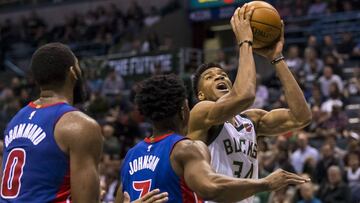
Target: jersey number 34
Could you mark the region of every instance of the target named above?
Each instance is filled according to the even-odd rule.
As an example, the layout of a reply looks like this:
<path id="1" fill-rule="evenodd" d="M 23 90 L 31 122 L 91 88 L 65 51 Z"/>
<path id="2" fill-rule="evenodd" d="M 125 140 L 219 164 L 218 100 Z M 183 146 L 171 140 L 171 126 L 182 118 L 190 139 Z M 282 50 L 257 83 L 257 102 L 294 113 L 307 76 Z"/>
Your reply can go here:
<path id="1" fill-rule="evenodd" d="M 233 165 L 236 167 L 238 167 L 238 171 L 237 169 L 234 173 L 234 176 L 238 178 L 241 178 L 241 176 L 243 168 L 243 162 L 235 161 L 233 161 Z M 243 178 L 252 178 L 253 174 L 253 167 L 254 169 L 252 162 L 249 170 Z"/>

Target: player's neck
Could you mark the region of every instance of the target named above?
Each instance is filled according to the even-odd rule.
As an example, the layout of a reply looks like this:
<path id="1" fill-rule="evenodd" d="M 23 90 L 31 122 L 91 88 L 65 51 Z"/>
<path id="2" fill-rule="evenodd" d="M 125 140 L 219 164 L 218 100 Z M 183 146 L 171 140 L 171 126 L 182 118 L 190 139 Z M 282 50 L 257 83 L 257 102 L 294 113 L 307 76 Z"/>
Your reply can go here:
<path id="1" fill-rule="evenodd" d="M 65 102 L 71 104 L 72 104 L 73 100 L 72 92 L 71 94 L 66 92 L 67 91 L 59 90 L 41 90 L 39 99 L 34 102 L 37 104 L 42 104 L 40 105 L 56 103 L 61 102 Z"/>
<path id="2" fill-rule="evenodd" d="M 159 137 L 167 134 L 178 133 L 178 132 L 173 131 L 175 130 L 167 130 L 153 129 L 153 133 L 151 137 Z"/>
<path id="3" fill-rule="evenodd" d="M 183 128 L 180 126 L 175 126 L 171 128 L 167 127 L 163 127 L 156 125 L 154 125 L 152 137 L 157 137 L 172 133 L 180 134 L 181 135 L 185 135 L 184 132 L 185 132 L 184 128 Z"/>
<path id="4" fill-rule="evenodd" d="M 153 132 L 152 137 L 160 136 L 171 133 L 183 134 L 185 131 L 181 120 L 175 117 L 174 118 L 170 118 L 155 122 L 153 122 Z"/>

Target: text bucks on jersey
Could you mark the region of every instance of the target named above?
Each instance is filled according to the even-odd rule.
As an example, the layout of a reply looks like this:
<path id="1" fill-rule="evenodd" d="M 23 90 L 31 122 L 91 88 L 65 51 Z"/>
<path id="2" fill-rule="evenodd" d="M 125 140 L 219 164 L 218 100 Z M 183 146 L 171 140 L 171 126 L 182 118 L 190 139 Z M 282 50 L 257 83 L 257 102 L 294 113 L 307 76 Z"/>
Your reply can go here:
<path id="1" fill-rule="evenodd" d="M 228 122 L 225 122 L 219 133 L 214 134 L 216 136 L 212 142 L 208 146 L 211 153 L 211 163 L 216 172 L 226 175 L 241 178 L 257 178 L 258 169 L 256 136 L 255 132 L 254 127 L 250 119 L 240 116 L 236 116 L 234 125 Z"/>

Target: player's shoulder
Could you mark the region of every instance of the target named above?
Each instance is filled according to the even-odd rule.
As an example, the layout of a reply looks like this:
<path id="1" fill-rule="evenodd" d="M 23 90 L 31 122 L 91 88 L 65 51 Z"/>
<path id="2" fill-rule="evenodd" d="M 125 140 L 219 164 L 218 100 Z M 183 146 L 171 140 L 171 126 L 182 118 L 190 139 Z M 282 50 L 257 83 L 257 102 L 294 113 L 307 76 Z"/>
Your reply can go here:
<path id="1" fill-rule="evenodd" d="M 59 119 L 58 123 L 61 124 L 71 124 L 73 127 L 76 126 L 80 128 L 87 128 L 85 127 L 94 128 L 99 127 L 99 124 L 92 118 L 84 113 L 80 111 L 71 111 L 66 113 Z M 61 127 L 65 127 L 67 126 L 63 126 Z"/>
<path id="2" fill-rule="evenodd" d="M 210 154 L 208 149 L 204 142 L 196 140 L 186 139 L 179 141 L 174 147 L 172 152 L 172 156 L 176 159 L 180 161 L 185 161 L 190 159 L 199 158 L 205 158 L 210 160 Z"/>
<path id="3" fill-rule="evenodd" d="M 86 142 L 99 141 L 99 139 L 102 139 L 102 135 L 100 126 L 95 120 L 84 113 L 80 111 L 71 111 L 64 114 L 58 121 L 55 127 L 55 134 L 63 140 L 68 143 L 74 144 L 82 142 Z"/>

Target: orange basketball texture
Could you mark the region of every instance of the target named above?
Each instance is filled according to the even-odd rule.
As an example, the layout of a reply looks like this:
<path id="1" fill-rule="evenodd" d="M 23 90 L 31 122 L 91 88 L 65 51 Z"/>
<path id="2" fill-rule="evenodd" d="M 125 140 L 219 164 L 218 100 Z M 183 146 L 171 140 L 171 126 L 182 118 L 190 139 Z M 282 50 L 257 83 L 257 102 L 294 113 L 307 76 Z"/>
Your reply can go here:
<path id="1" fill-rule="evenodd" d="M 281 20 L 280 16 L 275 8 L 271 5 L 265 2 L 261 1 L 253 1 L 248 3 L 248 9 L 254 6 L 254 11 L 250 21 L 251 26 L 253 33 L 253 48 L 262 48 L 267 47 L 272 45 L 279 39 L 281 32 Z"/>

